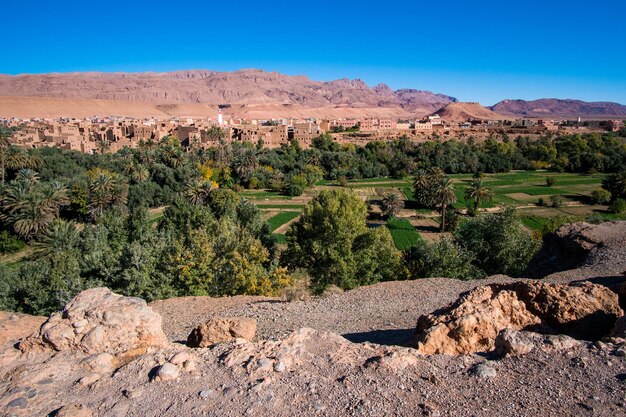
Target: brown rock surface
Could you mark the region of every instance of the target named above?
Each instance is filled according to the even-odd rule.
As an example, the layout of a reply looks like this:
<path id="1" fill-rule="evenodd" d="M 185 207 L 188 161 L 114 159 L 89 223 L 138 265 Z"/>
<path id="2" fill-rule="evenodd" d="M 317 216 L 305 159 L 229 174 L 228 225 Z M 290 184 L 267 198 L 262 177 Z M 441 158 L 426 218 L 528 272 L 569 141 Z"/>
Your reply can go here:
<path id="1" fill-rule="evenodd" d="M 20 350 L 27 351 L 39 348 L 61 351 L 81 351 L 89 354 L 108 353 L 115 355 L 140 353 L 151 347 L 162 347 L 168 342 L 161 328 L 161 317 L 150 308 L 144 300 L 118 295 L 105 288 L 95 288 L 81 292 L 64 307 L 63 311 L 55 313 L 42 325 L 39 331 L 20 343 Z"/>
<path id="2" fill-rule="evenodd" d="M 188 337 L 187 341 L 187 345 L 191 347 L 209 347 L 216 344 L 235 340 L 236 339 L 244 339 L 250 341 L 253 339 L 256 333 L 257 324 L 255 319 L 244 317 L 225 318 L 221 317 L 214 317 L 205 323 L 195 328 Z"/>
<path id="3" fill-rule="evenodd" d="M 414 345 L 420 353 L 429 354 L 439 353 L 450 354 L 462 354 L 491 351 L 495 346 L 495 338 L 502 329 L 522 330 L 527 329 L 540 329 L 559 332 L 581 339 L 597 340 L 607 333 L 617 318 L 623 314 L 618 303 L 617 295 L 605 287 L 596 284 L 584 283 L 580 285 L 546 284 L 548 283 L 528 281 L 510 284 L 485 286 L 474 289 L 446 308 L 429 315 L 420 316 L 416 328 Z"/>

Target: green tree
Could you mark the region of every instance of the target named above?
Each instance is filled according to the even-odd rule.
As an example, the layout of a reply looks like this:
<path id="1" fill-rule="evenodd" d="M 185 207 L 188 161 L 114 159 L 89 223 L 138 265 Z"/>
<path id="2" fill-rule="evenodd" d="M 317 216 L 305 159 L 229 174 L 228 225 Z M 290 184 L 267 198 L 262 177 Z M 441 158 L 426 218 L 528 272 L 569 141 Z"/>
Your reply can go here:
<path id="1" fill-rule="evenodd" d="M 404 206 L 404 201 L 402 197 L 396 192 L 387 192 L 382 196 L 381 203 L 381 210 L 384 216 L 389 217 L 387 218 L 393 217 L 401 211 Z"/>
<path id="2" fill-rule="evenodd" d="M 626 170 L 620 172 L 607 175 L 602 181 L 602 188 L 603 188 L 611 193 L 611 202 L 619 198 L 626 198 Z"/>
<path id="3" fill-rule="evenodd" d="M 475 265 L 489 275 L 496 274 L 506 274 L 512 276 L 517 276 L 524 270 L 539 247 L 540 243 L 523 230 L 522 225 L 514 209 L 508 208 L 502 212 L 486 214 L 478 217 L 469 219 L 459 225 L 454 234 L 455 240 L 466 250 L 475 253 Z"/>
<path id="4" fill-rule="evenodd" d="M 481 179 L 476 179 L 471 182 L 469 187 L 465 189 L 465 199 L 469 202 L 471 201 L 473 205 L 473 214 L 477 213 L 479 206 L 481 202 L 490 202 L 493 198 L 493 194 L 489 188 L 485 186 Z"/>
<path id="5" fill-rule="evenodd" d="M 433 195 L 434 201 L 441 210 L 441 224 L 440 229 L 442 232 L 446 230 L 446 211 L 448 206 L 456 202 L 456 196 L 454 191 L 454 187 L 452 181 L 449 177 L 445 176 L 437 181 L 434 185 L 434 190 Z"/>
<path id="6" fill-rule="evenodd" d="M 442 277 L 468 280 L 480 278 L 484 277 L 484 272 L 474 265 L 475 259 L 475 254 L 460 245 L 453 239 L 449 237 L 443 237 L 433 244 L 429 244 L 422 240 L 417 244 L 404 253 L 403 258 L 404 264 L 409 278 L 438 277 Z"/>
<path id="7" fill-rule="evenodd" d="M 319 292 L 329 285 L 337 285 L 343 288 L 350 288 L 354 286 L 354 279 L 356 268 L 352 251 L 352 246 L 355 238 L 367 231 L 365 220 L 368 208 L 353 192 L 345 190 L 323 190 L 304 207 L 302 216 L 291 227 L 287 234 L 288 246 L 282 257 L 291 268 L 299 267 L 308 268 L 311 276 L 311 284 L 314 290 Z"/>

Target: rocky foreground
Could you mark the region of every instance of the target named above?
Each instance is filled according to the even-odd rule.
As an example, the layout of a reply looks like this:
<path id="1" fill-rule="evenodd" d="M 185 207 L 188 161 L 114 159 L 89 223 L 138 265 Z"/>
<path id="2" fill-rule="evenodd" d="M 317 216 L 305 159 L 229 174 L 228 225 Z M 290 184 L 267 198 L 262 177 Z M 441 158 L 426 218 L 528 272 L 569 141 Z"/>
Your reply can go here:
<path id="1" fill-rule="evenodd" d="M 471 282 L 437 279 L 384 283 L 312 300 L 290 302 L 260 297 L 236 297 L 220 299 L 189 297 L 162 301 L 147 305 L 143 300 L 119 296 L 103 288 L 82 292 L 61 311 L 47 318 L 0 312 L 0 413 L 9 416 L 148 416 L 335 415 L 524 416 L 575 415 L 614 416 L 626 414 L 626 319 L 623 315 L 626 262 L 626 222 L 597 225 L 576 224 L 561 228 L 552 242 L 539 254 L 529 275 L 538 277 L 542 268 L 552 274 L 540 281 L 513 279 L 501 276 Z"/>

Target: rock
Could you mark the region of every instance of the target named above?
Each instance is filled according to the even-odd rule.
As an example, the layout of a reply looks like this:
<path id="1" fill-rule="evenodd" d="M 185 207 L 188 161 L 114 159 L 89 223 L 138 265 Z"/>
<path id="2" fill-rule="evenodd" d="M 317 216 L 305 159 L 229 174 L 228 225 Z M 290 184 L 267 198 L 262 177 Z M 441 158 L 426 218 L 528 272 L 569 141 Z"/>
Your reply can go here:
<path id="1" fill-rule="evenodd" d="M 511 356 L 522 355 L 529 353 L 534 350 L 539 350 L 548 352 L 557 351 L 568 350 L 581 345 L 581 342 L 567 336 L 559 335 L 544 335 L 532 332 L 522 331 L 518 331 L 510 329 L 504 329 L 498 335 L 495 341 L 495 352 L 501 356 L 507 355 Z"/>
<path id="2" fill-rule="evenodd" d="M 9 408 L 23 408 L 27 406 L 28 402 L 26 398 L 24 397 L 19 397 L 9 402 L 7 406 Z"/>
<path id="3" fill-rule="evenodd" d="M 23 352 L 39 348 L 61 351 L 82 351 L 89 354 L 108 353 L 115 355 L 142 353 L 152 347 L 161 347 L 167 344 L 167 339 L 161 328 L 161 317 L 150 308 L 144 300 L 115 294 L 106 288 L 95 288 L 81 292 L 69 302 L 61 312 L 54 313 L 41 327 L 38 332 L 30 336 L 18 346 Z M 85 330 L 78 333 L 74 331 L 77 327 Z"/>
<path id="4" fill-rule="evenodd" d="M 490 351 L 494 348 L 495 338 L 500 330 L 506 328 L 522 329 L 526 327 L 539 324 L 541 320 L 530 312 L 513 291 L 499 290 L 494 286 L 486 286 L 476 288 L 465 295 L 439 315 L 433 315 L 421 316 L 418 320 L 414 345 L 421 354 L 447 354 L 454 355 L 485 351 Z"/>
<path id="5" fill-rule="evenodd" d="M 156 370 L 154 380 L 161 381 L 167 381 L 176 379 L 179 375 L 179 368 L 175 365 L 171 363 L 167 362 L 158 367 Z"/>
<path id="6" fill-rule="evenodd" d="M 502 329 L 524 330 L 531 329 L 539 331 L 560 332 L 579 339 L 596 340 L 606 333 L 618 317 L 623 314 L 618 304 L 617 295 L 603 286 L 587 283 L 576 285 L 549 284 L 534 281 L 524 281 L 511 284 L 500 284 L 478 287 L 464 295 L 453 304 L 433 314 L 420 317 L 417 322 L 414 345 L 420 353 L 427 354 L 443 353 L 452 355 L 491 351 L 495 346 L 495 339 Z M 517 345 L 506 348 L 520 353 L 529 349 L 528 343 L 532 344 L 531 340 L 510 341 Z"/>
<path id="7" fill-rule="evenodd" d="M 204 399 L 208 398 L 213 395 L 214 391 L 210 389 L 206 389 L 208 390 L 203 390 L 199 392 L 199 396 Z"/>
<path id="8" fill-rule="evenodd" d="M 233 341 L 237 339 L 243 339 L 250 341 L 254 338 L 256 331 L 257 323 L 255 319 L 243 317 L 233 318 L 228 318 L 214 317 L 204 324 L 197 327 L 192 331 L 187 340 L 187 345 L 191 347 L 209 347 L 219 343 Z"/>
<path id="9" fill-rule="evenodd" d="M 181 365 L 191 359 L 191 357 L 188 352 L 184 351 L 177 353 L 170 358 L 169 362 L 175 365 Z"/>
<path id="10" fill-rule="evenodd" d="M 101 375 L 96 373 L 91 373 L 81 378 L 78 382 L 80 385 L 84 386 L 88 386 L 98 381 L 101 377 Z"/>
<path id="11" fill-rule="evenodd" d="M 275 363 L 273 368 L 275 372 L 281 373 L 285 371 L 287 369 L 282 361 L 277 361 L 279 362 Z"/>
<path id="12" fill-rule="evenodd" d="M 58 417 L 90 417 L 94 416 L 93 411 L 81 404 L 70 404 L 72 405 L 65 406 L 58 410 L 55 416 Z"/>
<path id="13" fill-rule="evenodd" d="M 195 362 L 192 360 L 186 360 L 183 365 L 183 369 L 187 372 L 193 372 L 197 369 L 196 366 Z"/>
<path id="14" fill-rule="evenodd" d="M 139 398 L 142 394 L 143 393 L 141 389 L 126 389 L 122 391 L 122 392 L 125 397 L 131 399 Z"/>
<path id="15" fill-rule="evenodd" d="M 484 363 L 480 363 L 482 364 L 475 365 L 470 371 L 472 374 L 482 378 L 492 378 L 496 376 L 497 374 L 496 370 L 492 367 Z"/>
<path id="16" fill-rule="evenodd" d="M 117 362 L 114 356 L 108 353 L 103 353 L 90 356 L 81 361 L 81 365 L 85 368 L 94 372 L 99 373 L 110 373 L 114 371 L 116 367 Z"/>
<path id="17" fill-rule="evenodd" d="M 273 368 L 273 364 L 271 360 L 267 358 L 263 357 L 257 361 L 257 369 L 262 372 L 265 372 L 270 370 Z"/>

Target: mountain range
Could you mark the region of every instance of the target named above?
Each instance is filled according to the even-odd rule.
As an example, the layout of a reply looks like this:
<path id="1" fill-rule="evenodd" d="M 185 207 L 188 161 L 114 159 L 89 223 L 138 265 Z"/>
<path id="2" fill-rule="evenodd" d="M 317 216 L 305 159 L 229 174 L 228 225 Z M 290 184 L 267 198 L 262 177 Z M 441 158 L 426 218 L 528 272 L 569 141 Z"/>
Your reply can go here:
<path id="1" fill-rule="evenodd" d="M 370 88 L 363 80 L 346 78 L 330 81 L 314 81 L 305 76 L 294 76 L 252 69 L 230 72 L 193 70 L 157 73 L 153 72 L 135 73 L 110 73 L 98 72 L 0 75 L 0 117 L 46 117 L 104 115 L 124 115 L 137 117 L 156 116 L 212 116 L 220 106 L 226 114 L 243 117 L 390 117 L 419 117 L 437 112 L 449 104 L 459 102 L 455 97 L 423 90 L 407 89 L 394 90 L 382 83 Z M 488 109 L 505 117 L 626 117 L 626 106 L 615 103 L 588 103 L 572 100 L 544 99 L 535 101 L 505 100 Z M 482 112 L 486 117 L 491 113 Z"/>

